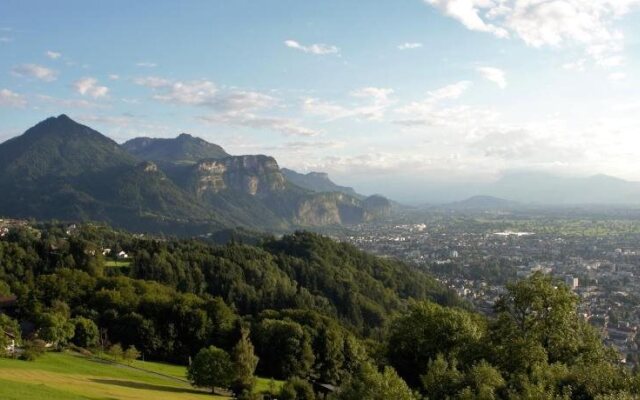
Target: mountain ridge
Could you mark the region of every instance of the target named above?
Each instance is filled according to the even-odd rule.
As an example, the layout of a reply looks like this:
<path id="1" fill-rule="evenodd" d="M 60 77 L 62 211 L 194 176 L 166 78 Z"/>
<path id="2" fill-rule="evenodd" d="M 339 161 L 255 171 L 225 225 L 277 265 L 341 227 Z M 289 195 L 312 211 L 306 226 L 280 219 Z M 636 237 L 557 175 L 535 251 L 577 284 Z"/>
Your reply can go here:
<path id="1" fill-rule="evenodd" d="M 200 233 L 236 226 L 281 231 L 307 226 L 363 222 L 374 218 L 382 212 L 354 196 L 317 193 L 300 187 L 288 181 L 274 158 L 266 155 L 231 156 L 219 146 L 185 134 L 173 139 L 133 139 L 133 143 L 147 143 L 142 146 L 121 146 L 101 133 L 74 121 L 64 114 L 44 120 L 17 137 L 0 144 L 0 159 L 0 190 L 11 195 L 0 197 L 0 215 L 42 219 L 60 219 L 73 221 L 100 220 L 130 229 L 163 230 L 179 225 L 182 232 L 192 227 Z M 144 159 L 138 157 L 141 147 Z M 186 145 L 171 148 L 176 143 Z"/>

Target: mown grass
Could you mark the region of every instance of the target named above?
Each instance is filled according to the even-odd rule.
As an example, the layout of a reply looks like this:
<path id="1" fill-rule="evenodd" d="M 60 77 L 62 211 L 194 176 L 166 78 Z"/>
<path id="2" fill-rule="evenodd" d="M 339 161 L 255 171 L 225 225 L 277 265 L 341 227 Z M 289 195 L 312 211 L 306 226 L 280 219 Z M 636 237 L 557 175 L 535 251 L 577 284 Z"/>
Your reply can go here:
<path id="1" fill-rule="evenodd" d="M 131 261 L 123 261 L 109 260 L 104 262 L 105 267 L 112 268 L 123 268 L 128 267 L 131 265 Z"/>
<path id="2" fill-rule="evenodd" d="M 50 400 L 67 399 L 120 399 L 129 400 L 160 399 L 175 400 L 216 399 L 221 400 L 227 398 L 220 396 L 213 396 L 209 393 L 194 389 L 188 383 L 127 367 L 89 358 L 76 353 L 48 353 L 33 362 L 0 358 L 0 399 Z M 173 376 L 183 378 L 184 367 L 144 362 L 146 369 Z"/>

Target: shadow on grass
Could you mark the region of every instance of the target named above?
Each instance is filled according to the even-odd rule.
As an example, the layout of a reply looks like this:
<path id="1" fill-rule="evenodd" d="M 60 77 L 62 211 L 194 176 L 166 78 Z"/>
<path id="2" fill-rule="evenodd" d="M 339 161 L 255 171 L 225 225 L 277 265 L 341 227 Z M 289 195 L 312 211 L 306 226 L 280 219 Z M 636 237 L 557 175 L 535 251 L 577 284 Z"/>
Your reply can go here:
<path id="1" fill-rule="evenodd" d="M 89 380 L 94 382 L 108 385 L 112 385 L 131 388 L 148 390 L 161 391 L 173 393 L 186 393 L 207 395 L 211 393 L 202 390 L 159 385 L 130 381 L 114 379 L 103 379 L 93 378 Z"/>

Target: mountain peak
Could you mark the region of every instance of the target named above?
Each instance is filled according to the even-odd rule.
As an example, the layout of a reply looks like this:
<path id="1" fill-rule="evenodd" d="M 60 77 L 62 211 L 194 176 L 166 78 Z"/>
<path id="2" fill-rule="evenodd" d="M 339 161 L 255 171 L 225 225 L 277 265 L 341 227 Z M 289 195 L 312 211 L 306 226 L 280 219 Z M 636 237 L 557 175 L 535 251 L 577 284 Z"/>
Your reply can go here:
<path id="1" fill-rule="evenodd" d="M 218 159 L 230 156 L 221 146 L 211 143 L 186 133 L 182 133 L 174 138 L 155 138 L 141 137 L 132 139 L 122 144 L 122 147 L 131 154 L 139 159 L 160 162 L 177 162 L 196 163 L 201 160 L 206 159 Z"/>
<path id="2" fill-rule="evenodd" d="M 126 165 L 131 165 L 135 162 L 132 157 L 122 150 L 114 141 L 94 130 L 71 119 L 66 114 L 62 114 L 57 117 L 50 117 L 32 127 L 19 136 L 0 144 L 0 173 L 4 172 L 9 176 L 18 177 L 22 176 L 27 179 L 37 179 L 45 177 L 75 176 L 88 171 L 103 170 L 110 167 Z"/>

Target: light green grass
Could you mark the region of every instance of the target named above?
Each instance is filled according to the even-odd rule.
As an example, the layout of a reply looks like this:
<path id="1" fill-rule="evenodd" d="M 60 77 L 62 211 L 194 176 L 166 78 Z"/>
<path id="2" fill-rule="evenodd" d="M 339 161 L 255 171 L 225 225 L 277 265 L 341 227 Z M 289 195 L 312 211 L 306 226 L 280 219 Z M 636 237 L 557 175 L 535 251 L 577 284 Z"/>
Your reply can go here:
<path id="1" fill-rule="evenodd" d="M 0 399 L 17 399 L 26 400 L 91 399 L 102 400 L 111 399 L 134 400 L 153 399 L 182 400 L 227 399 L 193 389 L 189 384 L 155 374 L 123 366 L 89 358 L 76 353 L 48 353 L 33 362 L 0 358 Z M 147 369 L 168 372 L 173 376 L 184 370 L 184 367 L 176 367 L 155 363 L 143 363 L 152 367 Z"/>
<path id="2" fill-rule="evenodd" d="M 257 378 L 256 385 L 254 392 L 259 393 L 268 393 L 271 389 L 271 380 L 268 378 Z M 284 381 L 278 380 L 273 380 L 274 385 L 277 392 L 279 392 L 281 388 L 284 384 Z"/>
<path id="3" fill-rule="evenodd" d="M 184 380 L 186 380 L 186 372 L 187 368 L 184 366 L 164 363 L 136 360 L 131 363 L 132 366 L 138 368 L 158 373 Z"/>
<path id="4" fill-rule="evenodd" d="M 92 399 L 94 398 L 77 395 L 64 391 L 51 388 L 42 384 L 21 383 L 0 378 L 0 393 L 3 400 L 22 400 L 26 399 L 39 400 L 79 400 Z"/>
<path id="5" fill-rule="evenodd" d="M 128 267 L 131 265 L 131 261 L 125 261 L 107 260 L 109 261 L 105 261 L 105 267 L 112 268 L 121 268 Z"/>

